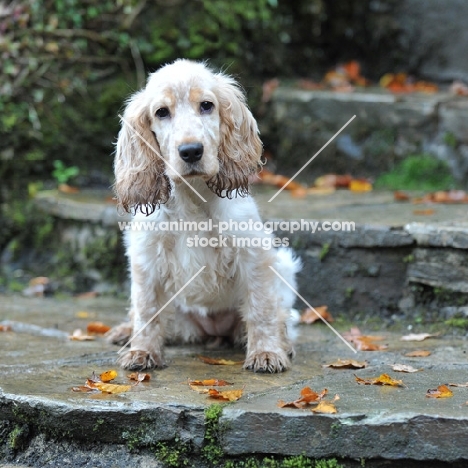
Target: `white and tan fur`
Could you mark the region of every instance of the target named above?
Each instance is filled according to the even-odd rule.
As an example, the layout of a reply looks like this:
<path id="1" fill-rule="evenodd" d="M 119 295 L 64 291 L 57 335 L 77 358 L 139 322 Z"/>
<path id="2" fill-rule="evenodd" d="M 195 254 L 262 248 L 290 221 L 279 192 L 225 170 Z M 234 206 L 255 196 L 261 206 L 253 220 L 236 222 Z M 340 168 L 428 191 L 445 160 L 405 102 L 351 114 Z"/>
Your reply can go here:
<path id="1" fill-rule="evenodd" d="M 262 147 L 256 122 L 246 105 L 244 95 L 234 80 L 225 74 L 212 72 L 205 64 L 179 60 L 150 75 L 146 87 L 132 96 L 127 104 L 117 144 L 115 163 L 115 192 L 120 206 L 135 213 L 134 221 L 212 221 L 261 221 L 256 204 L 249 194 L 249 177 L 261 168 Z M 131 274 L 131 304 L 130 321 L 111 330 L 107 337 L 113 343 L 125 343 L 133 330 L 136 334 L 187 282 L 202 266 L 206 267 L 144 330 L 132 339 L 131 346 L 120 358 L 120 365 L 131 370 L 165 366 L 164 344 L 168 342 L 203 342 L 228 340 L 235 344 L 246 344 L 245 368 L 256 371 L 279 372 L 288 369 L 293 351 L 286 324 L 295 296 L 268 266 L 272 266 L 293 286 L 299 263 L 288 250 L 229 247 L 187 247 L 187 239 L 196 235 L 218 238 L 219 232 L 215 227 L 211 232 L 155 231 L 127 231 L 125 239 Z M 203 147 L 202 157 L 190 162 L 182 158 L 181 148 L 193 148 L 193 144 Z M 182 181 L 182 177 L 205 199 L 206 203 Z M 255 232 L 256 236 L 271 237 L 263 232 Z M 136 130 L 152 148 L 136 135 Z"/>

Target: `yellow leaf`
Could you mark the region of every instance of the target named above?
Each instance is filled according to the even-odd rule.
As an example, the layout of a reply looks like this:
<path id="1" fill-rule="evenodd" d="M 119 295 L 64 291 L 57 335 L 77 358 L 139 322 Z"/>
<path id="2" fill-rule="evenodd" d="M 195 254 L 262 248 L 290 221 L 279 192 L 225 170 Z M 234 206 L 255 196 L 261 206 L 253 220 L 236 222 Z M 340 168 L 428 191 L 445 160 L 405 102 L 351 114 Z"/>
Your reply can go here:
<path id="1" fill-rule="evenodd" d="M 96 382 L 93 384 L 93 388 L 98 388 L 100 391 L 104 393 L 115 394 L 121 393 L 129 391 L 132 387 L 131 385 L 124 385 L 112 384 L 100 382 Z"/>
<path id="2" fill-rule="evenodd" d="M 441 385 L 436 388 L 438 389 L 429 389 L 426 394 L 426 397 L 431 398 L 449 398 L 453 396 L 453 392 L 445 385 Z"/>
<path id="3" fill-rule="evenodd" d="M 100 374 L 100 380 L 105 383 L 115 379 L 116 378 L 118 374 L 117 371 L 113 370 L 110 370 Z"/>
<path id="4" fill-rule="evenodd" d="M 371 385 L 377 385 L 400 386 L 405 386 L 402 380 L 397 380 L 392 378 L 387 374 L 381 374 L 380 376 L 375 378 L 363 379 L 355 375 L 355 378 L 358 384 Z"/>
<path id="5" fill-rule="evenodd" d="M 219 391 L 215 389 L 209 389 L 209 397 L 216 399 L 227 401 L 236 401 L 241 398 L 244 389 Z"/>
<path id="6" fill-rule="evenodd" d="M 198 358 L 204 362 L 204 363 L 212 365 L 232 365 L 243 364 L 243 361 L 235 361 L 222 359 L 218 359 L 202 356 L 198 356 Z"/>

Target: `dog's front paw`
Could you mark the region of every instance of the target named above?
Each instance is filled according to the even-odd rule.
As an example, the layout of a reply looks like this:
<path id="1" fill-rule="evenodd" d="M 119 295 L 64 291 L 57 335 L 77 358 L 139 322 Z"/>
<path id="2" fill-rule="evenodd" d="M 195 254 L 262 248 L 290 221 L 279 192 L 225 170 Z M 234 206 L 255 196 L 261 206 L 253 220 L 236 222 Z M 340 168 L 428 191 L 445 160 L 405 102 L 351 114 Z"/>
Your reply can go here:
<path id="1" fill-rule="evenodd" d="M 118 360 L 119 365 L 124 368 L 130 370 L 141 370 L 159 368 L 166 367 L 166 364 L 162 355 L 157 353 L 141 350 L 130 350 L 121 356 Z"/>
<path id="2" fill-rule="evenodd" d="M 125 322 L 115 327 L 114 327 L 105 334 L 105 338 L 107 342 L 118 345 L 123 345 L 127 343 L 131 336 L 132 332 L 132 326 L 130 322 Z"/>
<path id="3" fill-rule="evenodd" d="M 278 353 L 272 352 L 257 352 L 259 353 L 254 353 L 247 357 L 243 367 L 246 369 L 256 372 L 266 372 L 271 373 L 282 372 L 286 370 L 292 365 L 286 353 L 282 352 Z"/>

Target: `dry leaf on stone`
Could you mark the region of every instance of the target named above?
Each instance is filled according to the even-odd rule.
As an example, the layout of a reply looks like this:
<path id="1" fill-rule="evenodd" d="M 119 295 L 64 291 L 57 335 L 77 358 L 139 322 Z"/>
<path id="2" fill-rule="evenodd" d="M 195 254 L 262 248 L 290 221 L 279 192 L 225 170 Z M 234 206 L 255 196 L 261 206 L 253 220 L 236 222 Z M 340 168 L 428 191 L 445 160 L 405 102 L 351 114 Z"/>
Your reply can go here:
<path id="1" fill-rule="evenodd" d="M 192 380 L 188 380 L 189 385 L 198 386 L 223 386 L 234 385 L 224 380 L 214 379 L 196 380 Z"/>
<path id="2" fill-rule="evenodd" d="M 334 319 L 328 311 L 328 306 L 317 306 L 319 307 L 305 309 L 301 314 L 300 323 L 311 324 L 322 319 L 330 323 L 334 321 Z"/>
<path id="3" fill-rule="evenodd" d="M 133 372 L 135 373 L 128 374 L 127 377 L 130 380 L 138 382 L 149 381 L 150 381 L 151 377 L 150 374 L 146 373 L 141 373 Z"/>
<path id="4" fill-rule="evenodd" d="M 405 354 L 406 357 L 426 357 L 432 354 L 431 353 L 431 352 L 427 350 L 414 350 L 416 351 L 412 351 Z"/>
<path id="5" fill-rule="evenodd" d="M 449 398 L 453 396 L 453 392 L 449 389 L 447 385 L 441 385 L 436 388 L 438 389 L 431 389 L 427 390 L 426 397 L 431 398 Z"/>
<path id="6" fill-rule="evenodd" d="M 289 402 L 285 402 L 282 400 L 278 400 L 277 406 L 281 408 L 286 407 L 304 408 L 307 404 L 316 404 L 323 399 L 323 398 L 328 392 L 327 388 L 321 391 L 323 392 L 318 393 L 314 391 L 309 387 L 304 387 L 301 391 L 301 396 L 299 399 Z"/>
<path id="7" fill-rule="evenodd" d="M 332 401 L 323 400 L 319 402 L 317 406 L 316 407 L 311 409 L 311 411 L 315 413 L 330 414 L 335 414 L 338 412 L 334 404 L 334 402 L 340 399 L 339 395 L 335 395 L 335 396 Z"/>
<path id="8" fill-rule="evenodd" d="M 235 361 L 223 359 L 217 359 L 203 356 L 199 355 L 198 358 L 205 363 L 211 365 L 234 365 L 243 364 L 243 361 Z"/>
<path id="9" fill-rule="evenodd" d="M 117 376 L 118 375 L 117 371 L 113 370 L 108 370 L 108 371 L 101 373 L 99 377 L 100 377 L 100 381 L 105 383 L 114 380 Z"/>
<path id="10" fill-rule="evenodd" d="M 395 364 L 390 366 L 393 368 L 391 369 L 397 372 L 412 373 L 421 371 L 423 369 L 417 369 L 409 365 L 399 364 Z"/>
<path id="11" fill-rule="evenodd" d="M 95 339 L 95 336 L 85 335 L 81 329 L 77 329 L 71 334 L 73 335 L 69 335 L 68 338 L 73 341 L 91 341 Z"/>
<path id="12" fill-rule="evenodd" d="M 440 335 L 436 334 L 420 333 L 418 334 L 409 334 L 401 337 L 400 341 L 422 341 L 428 338 L 438 337 Z"/>
<path id="13" fill-rule="evenodd" d="M 87 333 L 90 334 L 104 334 L 112 328 L 106 325 L 105 325 L 101 322 L 89 322 L 87 326 Z"/>
<path id="14" fill-rule="evenodd" d="M 380 385 L 385 386 L 383 385 L 392 386 L 405 386 L 402 380 L 397 380 L 392 378 L 387 374 L 384 373 L 379 376 L 375 378 L 371 378 L 365 379 L 359 377 L 355 375 L 356 382 L 359 384 L 368 385 Z"/>
<path id="15" fill-rule="evenodd" d="M 205 387 L 192 385 L 189 384 L 190 389 L 198 393 L 204 394 L 208 394 L 209 393 L 209 389 Z"/>
<path id="16" fill-rule="evenodd" d="M 450 383 L 446 384 L 449 386 L 458 387 L 468 387 L 468 382 L 463 384 Z"/>
<path id="17" fill-rule="evenodd" d="M 209 389 L 208 392 L 209 397 L 212 398 L 220 400 L 229 401 L 236 401 L 240 399 L 243 393 L 243 389 L 231 390 L 219 391 L 215 389 Z"/>
<path id="18" fill-rule="evenodd" d="M 351 330 L 342 334 L 343 338 L 350 342 L 354 344 L 356 349 L 359 351 L 379 351 L 387 349 L 389 347 L 386 345 L 381 345 L 373 342 L 378 341 L 385 339 L 381 336 L 366 335 L 362 335 L 360 330 L 356 327 L 352 327 Z"/>
<path id="19" fill-rule="evenodd" d="M 350 359 L 343 360 L 338 358 L 335 362 L 321 366 L 323 367 L 327 367 L 335 369 L 359 369 L 367 367 L 367 363 L 366 361 L 362 361 L 362 362 Z"/>
<path id="20" fill-rule="evenodd" d="M 12 327 L 9 325 L 0 325 L 0 332 L 5 332 L 12 331 Z"/>
<path id="21" fill-rule="evenodd" d="M 95 388 L 99 389 L 102 393 L 115 394 L 119 393 L 128 392 L 132 387 L 131 385 L 109 384 L 110 383 L 98 382 L 92 382 L 92 386 Z"/>

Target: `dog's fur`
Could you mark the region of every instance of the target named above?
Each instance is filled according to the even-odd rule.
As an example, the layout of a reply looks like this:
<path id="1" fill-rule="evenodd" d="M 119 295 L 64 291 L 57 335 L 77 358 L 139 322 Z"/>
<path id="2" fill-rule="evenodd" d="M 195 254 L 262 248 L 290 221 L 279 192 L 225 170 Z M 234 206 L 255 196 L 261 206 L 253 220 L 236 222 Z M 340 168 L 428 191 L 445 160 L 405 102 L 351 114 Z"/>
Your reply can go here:
<path id="1" fill-rule="evenodd" d="M 214 73 L 205 64 L 179 60 L 150 75 L 145 88 L 131 97 L 127 104 L 117 144 L 115 163 L 115 191 L 120 208 L 135 212 L 135 221 L 206 221 L 212 218 L 214 226 L 221 221 L 260 221 L 256 204 L 249 194 L 249 178 L 261 168 L 262 147 L 256 122 L 246 105 L 244 94 L 232 78 L 222 73 Z M 107 337 L 113 343 L 125 343 L 134 331 L 131 348 L 120 357 L 120 365 L 130 369 L 144 369 L 164 366 L 164 342 L 199 342 L 228 340 L 233 343 L 246 344 L 245 368 L 256 371 L 279 372 L 288 368 L 293 351 L 286 324 L 295 296 L 268 266 L 272 266 L 293 286 L 299 263 L 287 249 L 275 249 L 227 247 L 187 247 L 187 238 L 197 236 L 217 239 L 219 234 L 216 227 L 210 232 L 127 231 L 125 239 L 131 274 L 131 304 L 130 321 L 111 330 Z M 188 162 L 182 158 L 180 147 L 189 144 L 203 144 L 203 155 L 199 160 Z M 187 282 L 202 266 L 206 267 L 142 332 L 138 332 Z M 189 183 L 207 202 L 203 202 L 182 179 Z M 272 237 L 263 232 L 255 232 L 255 236 Z"/>

